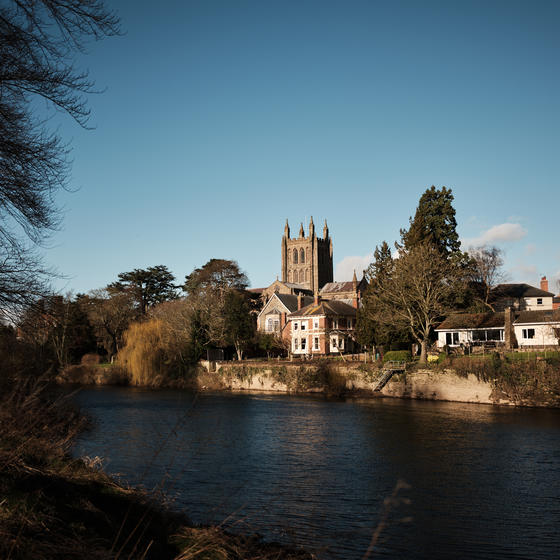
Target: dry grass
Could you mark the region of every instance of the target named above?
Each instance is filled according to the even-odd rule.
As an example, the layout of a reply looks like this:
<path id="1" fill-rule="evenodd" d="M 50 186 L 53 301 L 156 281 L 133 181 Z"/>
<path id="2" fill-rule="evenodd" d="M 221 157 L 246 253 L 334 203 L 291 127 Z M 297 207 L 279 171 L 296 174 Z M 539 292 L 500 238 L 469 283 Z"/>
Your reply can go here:
<path id="1" fill-rule="evenodd" d="M 274 544 L 265 544 L 256 536 L 240 536 L 228 534 L 215 527 L 208 528 L 185 528 L 174 537 L 182 551 L 176 560 L 280 560 L 300 560 L 307 559 L 312 560 L 314 556 L 306 552 L 287 548 Z"/>

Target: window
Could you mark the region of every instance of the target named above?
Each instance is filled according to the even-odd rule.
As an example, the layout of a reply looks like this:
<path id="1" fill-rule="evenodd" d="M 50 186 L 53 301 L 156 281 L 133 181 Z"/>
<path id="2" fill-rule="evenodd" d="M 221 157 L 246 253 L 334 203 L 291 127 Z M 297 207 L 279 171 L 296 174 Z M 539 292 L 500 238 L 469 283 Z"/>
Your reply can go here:
<path id="1" fill-rule="evenodd" d="M 291 284 L 292 280 L 292 271 L 290 271 L 292 270 L 288 271 L 288 282 L 290 282 Z"/>
<path id="2" fill-rule="evenodd" d="M 299 326 L 299 323 L 298 322 L 294 322 L 293 325 L 294 332 L 295 331 L 297 331 Z"/>
<path id="3" fill-rule="evenodd" d="M 266 331 L 271 332 L 273 332 L 279 329 L 279 327 L 280 323 L 277 315 L 273 316 L 271 316 L 267 317 L 266 324 Z"/>
<path id="4" fill-rule="evenodd" d="M 298 263 L 298 253 L 297 249 L 294 249 L 293 252 L 293 263 L 296 264 Z"/>
<path id="5" fill-rule="evenodd" d="M 530 328 L 526 329 L 522 329 L 522 338 L 525 339 L 534 339 L 535 337 L 535 329 L 533 328 Z"/>
<path id="6" fill-rule="evenodd" d="M 458 345 L 459 343 L 459 333 L 455 332 L 453 333 L 445 333 L 446 335 L 446 345 L 450 346 L 453 345 Z"/>
<path id="7" fill-rule="evenodd" d="M 308 269 L 306 269 L 305 272 L 305 282 L 307 282 L 309 278 L 307 277 L 309 276 Z"/>
<path id="8" fill-rule="evenodd" d="M 542 305 L 543 303 L 543 298 L 537 298 L 537 305 Z"/>
<path id="9" fill-rule="evenodd" d="M 306 322 L 304 322 L 302 321 L 301 326 L 301 330 L 303 330 L 301 331 L 306 330 Z"/>
<path id="10" fill-rule="evenodd" d="M 303 338 L 301 340 L 301 349 L 303 352 L 306 348 L 306 340 L 307 339 Z"/>
<path id="11" fill-rule="evenodd" d="M 296 337 L 294 340 L 294 350 L 298 350 L 298 347 L 299 341 Z"/>
<path id="12" fill-rule="evenodd" d="M 303 248 L 301 248 L 300 251 L 300 263 L 305 263 L 305 252 Z"/>
<path id="13" fill-rule="evenodd" d="M 331 347 L 336 348 L 337 346 L 337 340 L 336 338 L 332 338 L 331 341 Z"/>
<path id="14" fill-rule="evenodd" d="M 318 329 L 319 327 L 319 319 L 314 319 L 313 322 L 313 327 L 314 329 Z"/>
<path id="15" fill-rule="evenodd" d="M 314 337 L 314 350 L 319 350 L 319 339 L 318 337 Z"/>

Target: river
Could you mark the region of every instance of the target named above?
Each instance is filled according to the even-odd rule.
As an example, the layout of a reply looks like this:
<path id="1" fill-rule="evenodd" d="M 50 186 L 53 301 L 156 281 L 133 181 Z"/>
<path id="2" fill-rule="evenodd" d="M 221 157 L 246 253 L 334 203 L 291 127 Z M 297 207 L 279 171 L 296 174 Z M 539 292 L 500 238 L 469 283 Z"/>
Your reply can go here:
<path id="1" fill-rule="evenodd" d="M 443 559 L 557 559 L 560 548 L 560 410 L 515 408 L 468 404 L 390 399 L 338 400 L 301 396 L 216 393 L 193 394 L 188 392 L 104 387 L 82 390 L 75 397 L 82 409 L 92 416 L 96 424 L 77 441 L 75 454 L 103 457 L 105 469 L 132 484 L 164 488 L 168 496 L 196 523 L 220 523 L 232 531 L 261 533 L 267 540 L 301 546 L 328 560 L 362 558 L 378 529 L 372 558 Z"/>

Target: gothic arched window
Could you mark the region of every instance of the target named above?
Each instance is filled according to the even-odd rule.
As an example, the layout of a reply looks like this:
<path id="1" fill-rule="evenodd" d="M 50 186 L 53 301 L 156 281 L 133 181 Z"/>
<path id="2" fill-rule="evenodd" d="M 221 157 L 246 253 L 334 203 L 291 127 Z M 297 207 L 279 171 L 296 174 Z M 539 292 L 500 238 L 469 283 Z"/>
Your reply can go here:
<path id="1" fill-rule="evenodd" d="M 306 269 L 305 272 L 305 281 L 306 283 L 309 279 L 308 273 L 308 269 Z"/>
<path id="2" fill-rule="evenodd" d="M 300 263 L 305 263 L 305 251 L 302 247 L 300 250 Z"/>
<path id="3" fill-rule="evenodd" d="M 296 264 L 298 263 L 298 253 L 297 249 L 294 249 L 293 252 L 293 263 Z"/>
<path id="4" fill-rule="evenodd" d="M 292 280 L 292 271 L 290 271 L 292 270 L 288 271 L 288 282 L 290 282 L 291 284 Z"/>

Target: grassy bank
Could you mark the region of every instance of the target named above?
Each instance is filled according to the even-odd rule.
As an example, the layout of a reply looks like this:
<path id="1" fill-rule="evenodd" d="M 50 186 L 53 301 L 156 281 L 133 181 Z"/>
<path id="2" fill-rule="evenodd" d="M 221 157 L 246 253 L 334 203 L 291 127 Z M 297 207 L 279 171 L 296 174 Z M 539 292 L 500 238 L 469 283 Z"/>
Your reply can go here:
<path id="1" fill-rule="evenodd" d="M 214 527 L 193 527 L 184 514 L 173 511 L 158 497 L 136 489 L 127 488 L 117 483 L 97 468 L 99 462 L 94 459 L 74 459 L 69 454 L 75 438 L 87 425 L 83 416 L 71 406 L 67 398 L 50 396 L 44 384 L 33 382 L 4 383 L 0 390 L 0 559 L 48 559 L 71 558 L 106 559 L 128 558 L 133 559 L 278 559 L 313 558 L 309 554 L 262 542 L 258 537 L 230 535 Z"/>

